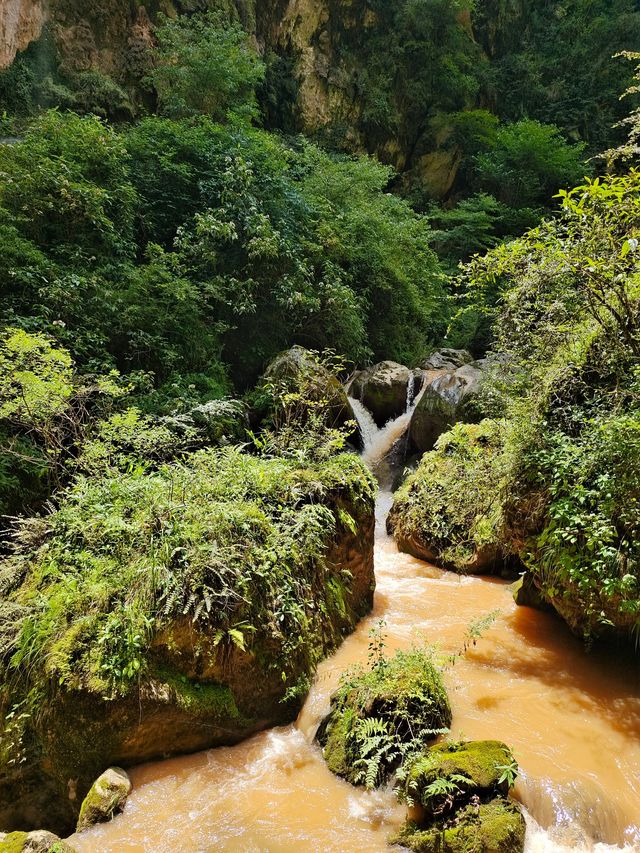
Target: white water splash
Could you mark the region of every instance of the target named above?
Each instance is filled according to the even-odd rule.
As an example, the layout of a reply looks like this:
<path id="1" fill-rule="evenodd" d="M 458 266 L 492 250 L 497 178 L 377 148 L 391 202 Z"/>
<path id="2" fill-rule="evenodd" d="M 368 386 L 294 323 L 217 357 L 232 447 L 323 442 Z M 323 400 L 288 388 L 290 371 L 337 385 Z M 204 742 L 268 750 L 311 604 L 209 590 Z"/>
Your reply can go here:
<path id="1" fill-rule="evenodd" d="M 348 397 L 349 401 L 361 432 L 365 451 L 370 446 L 379 430 L 370 412 L 361 401 L 353 397 Z"/>
<path id="2" fill-rule="evenodd" d="M 406 406 L 405 410 L 399 417 L 390 420 L 380 429 L 376 424 L 371 413 L 359 399 L 348 397 L 363 437 L 363 444 L 362 459 L 374 473 L 399 439 L 407 432 L 414 411 L 424 390 L 424 386 L 414 398 L 415 379 L 412 373 L 407 387 Z"/>
<path id="3" fill-rule="evenodd" d="M 622 846 L 597 842 L 590 840 L 580 827 L 575 824 L 558 825 L 545 829 L 534 819 L 527 809 L 523 807 L 526 824 L 525 846 L 524 853 L 640 853 L 640 837 Z"/>
<path id="4" fill-rule="evenodd" d="M 408 381 L 407 385 L 406 400 L 405 410 L 408 411 L 411 407 L 413 403 L 415 390 L 415 376 L 413 372 L 410 372 Z"/>

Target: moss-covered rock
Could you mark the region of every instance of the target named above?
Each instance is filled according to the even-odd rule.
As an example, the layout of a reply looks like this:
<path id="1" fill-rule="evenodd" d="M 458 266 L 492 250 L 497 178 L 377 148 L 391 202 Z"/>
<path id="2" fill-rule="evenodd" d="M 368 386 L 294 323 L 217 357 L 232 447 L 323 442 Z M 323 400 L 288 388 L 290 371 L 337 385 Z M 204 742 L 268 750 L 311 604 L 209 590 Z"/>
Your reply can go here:
<path id="1" fill-rule="evenodd" d="M 283 395 L 302 394 L 301 404 L 312 410 L 319 405 L 322 407 L 323 417 L 328 427 L 341 428 L 348 424 L 353 426 L 350 438 L 359 447 L 362 442 L 357 422 L 346 392 L 338 378 L 327 366 L 317 353 L 300 346 L 294 346 L 279 354 L 270 362 L 259 382 L 253 401 L 252 421 L 266 423 L 277 418 L 277 414 Z"/>
<path id="2" fill-rule="evenodd" d="M 523 853 L 525 824 L 520 808 L 506 797 L 515 778 L 517 766 L 508 747 L 498 740 L 438 744 L 414 759 L 403 775 L 403 794 L 420 813 L 419 821 L 409 821 L 393 841 L 419 853 Z"/>
<path id="3" fill-rule="evenodd" d="M 76 831 L 80 832 L 96 824 L 110 820 L 118 813 L 123 810 L 131 789 L 130 779 L 123 769 L 111 767 L 101 774 L 91 787 L 81 806 Z"/>
<path id="4" fill-rule="evenodd" d="M 318 740 L 322 745 L 325 759 L 330 770 L 354 784 L 363 784 L 373 787 L 385 780 L 401 759 L 403 744 L 426 743 L 448 728 L 451 722 L 451 710 L 440 673 L 429 654 L 418 649 L 407 652 L 399 652 L 391 658 L 380 658 L 369 670 L 357 669 L 346 674 L 339 688 L 331 699 L 331 710 L 318 730 Z"/>
<path id="5" fill-rule="evenodd" d="M 260 459 L 231 449 L 198 451 L 183 462 L 166 463 L 155 471 L 113 472 L 101 478 L 78 479 L 38 536 L 26 537 L 12 558 L 6 597 L 27 609 L 17 628 L 12 659 L 0 671 L 0 708 L 3 724 L 0 752 L 0 826 L 10 829 L 44 826 L 63 834 L 74 827 L 82 799 L 104 767 L 131 765 L 155 758 L 236 742 L 267 725 L 282 724 L 295 719 L 318 661 L 341 641 L 373 603 L 374 482 L 356 455 L 346 454 L 306 468 L 290 460 Z"/>
<path id="6" fill-rule="evenodd" d="M 417 853 L 520 853 L 524 850 L 525 830 L 525 820 L 517 804 L 499 796 L 488 803 L 470 804 L 456 814 L 455 819 L 448 824 L 443 822 L 425 829 L 414 823 L 409 823 L 392 839 L 392 843 L 401 845 Z"/>
<path id="7" fill-rule="evenodd" d="M 59 837 L 50 832 L 42 830 L 37 830 L 30 833 L 18 831 L 7 834 L 0 834 L 0 853 L 74 853 L 74 849 Z"/>
<path id="8" fill-rule="evenodd" d="M 545 600 L 542 594 L 535 584 L 531 572 L 526 571 L 519 579 L 512 584 L 510 588 L 515 602 L 518 606 L 526 606 L 545 611 L 551 612 L 555 612 L 553 607 Z"/>
<path id="9" fill-rule="evenodd" d="M 509 783 L 503 776 L 504 767 L 513 765 L 513 758 L 507 746 L 500 741 L 473 741 L 451 744 L 439 744 L 429 749 L 412 764 L 406 779 L 405 788 L 408 795 L 423 806 L 427 815 L 432 817 L 438 814 L 454 811 L 472 796 L 480 797 L 484 801 L 497 795 L 508 793 Z M 438 786 L 442 780 L 452 783 L 441 791 Z"/>
<path id="10" fill-rule="evenodd" d="M 387 522 L 387 528 L 394 536 L 400 550 L 457 572 L 473 574 L 512 573 L 518 564 L 513 552 L 516 551 L 505 510 L 503 483 L 508 471 L 508 459 L 505 449 L 507 427 L 504 422 L 486 419 L 479 424 L 458 424 L 439 439 L 434 450 L 425 454 L 418 468 L 397 491 Z"/>

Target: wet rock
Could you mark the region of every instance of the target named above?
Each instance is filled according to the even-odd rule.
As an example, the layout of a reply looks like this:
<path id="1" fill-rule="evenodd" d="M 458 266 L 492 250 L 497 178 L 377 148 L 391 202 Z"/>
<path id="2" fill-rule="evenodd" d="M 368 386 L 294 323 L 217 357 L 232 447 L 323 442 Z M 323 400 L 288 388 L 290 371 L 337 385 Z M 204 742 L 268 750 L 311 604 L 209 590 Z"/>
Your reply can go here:
<path id="1" fill-rule="evenodd" d="M 506 798 L 514 777 L 504 774 L 505 767 L 516 768 L 511 751 L 504 743 L 497 741 L 473 741 L 435 745 L 415 760 L 409 769 L 404 782 L 404 790 L 414 801 L 413 818 L 393 841 L 419 853 L 503 853 L 522 853 L 524 848 L 525 822 L 519 806 Z"/>
<path id="2" fill-rule="evenodd" d="M 37 830 L 28 833 L 19 831 L 6 834 L 0 833 L 0 853 L 76 853 L 72 847 L 53 833 L 43 830 Z"/>
<path id="3" fill-rule="evenodd" d="M 410 442 L 413 448 L 419 452 L 425 452 L 432 449 L 439 436 L 448 430 L 458 421 L 473 421 L 479 418 L 469 405 L 480 389 L 485 372 L 484 366 L 476 366 L 480 363 L 468 363 L 457 367 L 449 366 L 427 369 L 424 374 L 424 389 L 412 417 L 409 429 Z"/>
<path id="4" fill-rule="evenodd" d="M 384 361 L 357 373 L 353 378 L 349 387 L 350 395 L 361 401 L 371 413 L 377 425 L 381 427 L 390 420 L 398 417 L 406 410 L 409 396 L 413 399 L 420 387 L 422 380 L 421 371 L 416 372 L 398 363 L 391 361 Z"/>
<path id="5" fill-rule="evenodd" d="M 526 572 L 510 587 L 515 603 L 520 606 L 527 606 L 544 611 L 555 612 L 553 607 L 545 600 L 540 591 L 536 586 L 530 572 Z"/>
<path id="6" fill-rule="evenodd" d="M 81 832 L 96 824 L 111 820 L 115 815 L 123 810 L 132 787 L 129 777 L 125 771 L 117 767 L 113 767 L 108 769 L 95 781 L 83 802 L 80 811 L 76 831 Z"/>
<path id="7" fill-rule="evenodd" d="M 324 757 L 330 770 L 353 784 L 369 782 L 365 768 L 367 754 L 364 751 L 362 734 L 369 725 L 376 727 L 370 734 L 389 739 L 398 746 L 415 738 L 434 739 L 433 731 L 447 729 L 451 722 L 451 709 L 441 676 L 428 654 L 419 650 L 398 653 L 394 656 L 380 661 L 370 669 L 346 678 L 331 698 L 331 709 L 318 730 L 317 737 L 323 748 Z M 391 750 L 389 763 L 382 757 L 373 784 L 381 784 L 388 776 L 398 755 L 397 751 Z"/>
<path id="8" fill-rule="evenodd" d="M 477 796 L 484 800 L 508 793 L 509 783 L 501 780 L 503 766 L 514 761 L 507 746 L 499 741 L 471 741 L 453 744 L 439 744 L 431 748 L 415 761 L 407 777 L 406 790 L 412 793 L 413 799 L 423 806 L 427 815 L 433 817 L 445 811 L 452 811 L 468 801 L 471 796 Z M 432 793 L 433 783 L 443 779 L 452 782 L 451 790 L 441 794 Z"/>

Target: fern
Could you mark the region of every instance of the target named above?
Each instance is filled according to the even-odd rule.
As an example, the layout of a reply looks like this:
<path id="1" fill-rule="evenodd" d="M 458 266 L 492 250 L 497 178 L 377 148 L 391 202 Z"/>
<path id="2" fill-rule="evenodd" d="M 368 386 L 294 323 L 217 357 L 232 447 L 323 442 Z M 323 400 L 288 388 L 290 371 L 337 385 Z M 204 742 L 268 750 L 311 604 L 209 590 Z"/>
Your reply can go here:
<path id="1" fill-rule="evenodd" d="M 368 790 L 372 789 L 381 783 L 388 768 L 401 756 L 401 752 L 388 723 L 382 719 L 370 717 L 358 720 L 352 733 L 359 758 L 355 760 L 353 765 L 356 770 L 356 779 L 358 783 L 363 783 Z"/>

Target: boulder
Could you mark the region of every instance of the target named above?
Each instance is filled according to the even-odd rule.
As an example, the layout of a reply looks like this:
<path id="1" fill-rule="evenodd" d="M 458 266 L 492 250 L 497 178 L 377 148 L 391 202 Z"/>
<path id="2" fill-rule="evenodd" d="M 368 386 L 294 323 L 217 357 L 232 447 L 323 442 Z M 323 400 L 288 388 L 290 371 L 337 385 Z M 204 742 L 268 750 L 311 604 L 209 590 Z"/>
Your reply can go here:
<path id="1" fill-rule="evenodd" d="M 451 709 L 440 673 L 428 654 L 420 649 L 407 652 L 399 652 L 392 658 L 381 658 L 369 670 L 346 674 L 339 688 L 331 698 L 330 712 L 319 727 L 317 738 L 323 748 L 324 757 L 330 770 L 353 784 L 366 784 L 371 787 L 385 781 L 397 761 L 398 751 L 390 748 L 388 759 L 382 758 L 373 780 L 364 768 L 368 755 L 361 736 L 368 725 L 375 726 L 372 736 L 382 736 L 391 744 L 399 746 L 419 738 L 425 742 L 435 737 L 434 733 L 448 728 L 451 722 Z"/>
<path id="2" fill-rule="evenodd" d="M 444 348 L 428 356 L 426 360 L 421 363 L 420 368 L 426 371 L 444 369 L 456 369 L 473 361 L 473 356 L 468 351 L 464 350 L 448 348 Z"/>
<path id="3" fill-rule="evenodd" d="M 554 608 L 545 600 L 542 594 L 535 584 L 532 574 L 527 570 L 519 579 L 512 584 L 510 588 L 515 602 L 519 606 L 527 606 L 536 609 L 549 612 L 555 612 Z"/>
<path id="4" fill-rule="evenodd" d="M 323 365 L 316 354 L 300 346 L 295 346 L 277 355 L 269 364 L 258 384 L 258 394 L 271 386 L 296 390 L 304 385 L 305 394 L 312 400 L 324 402 L 327 416 L 327 425 L 331 427 L 342 427 L 348 422 L 352 422 L 356 425 L 350 439 L 360 446 L 362 442 L 357 422 L 346 392 L 336 375 Z M 273 400 L 262 398 L 251 414 L 252 426 L 256 426 L 273 412 Z"/>
<path id="5" fill-rule="evenodd" d="M 414 804 L 412 819 L 393 841 L 419 853 L 501 853 L 522 853 L 524 848 L 525 822 L 519 806 L 506 797 L 515 778 L 516 766 L 509 748 L 500 741 L 472 741 L 437 745 L 427 750 L 413 761 L 404 779 L 404 793 Z"/>
<path id="6" fill-rule="evenodd" d="M 117 814 L 123 810 L 131 790 L 131 783 L 127 774 L 123 769 L 116 767 L 111 767 L 99 776 L 90 789 L 81 806 L 76 831 L 81 832 L 96 824 L 109 821 Z"/>
<path id="7" fill-rule="evenodd" d="M 469 405 L 480 389 L 485 370 L 476 362 L 462 365 L 458 367 L 449 366 L 427 369 L 423 377 L 424 389 L 413 414 L 409 428 L 410 444 L 417 452 L 425 452 L 432 449 L 439 436 L 460 421 L 473 421 L 479 419 Z"/>
<path id="8" fill-rule="evenodd" d="M 0 835 L 0 853 L 76 853 L 72 847 L 53 833 L 43 830 L 27 832 L 18 831 Z"/>
<path id="9" fill-rule="evenodd" d="M 422 380 L 422 372 L 414 371 L 393 361 L 383 361 L 357 373 L 350 382 L 349 389 L 350 395 L 361 401 L 371 413 L 378 427 L 384 426 L 389 420 L 397 418 L 406 411 L 408 404 L 412 402 L 420 388 Z"/>
<path id="10" fill-rule="evenodd" d="M 406 779 L 406 790 L 411 793 L 414 801 L 420 803 L 425 810 L 425 814 L 432 818 L 440 814 L 445 810 L 452 811 L 465 804 L 471 796 L 476 796 L 484 801 L 508 793 L 509 785 L 506 780 L 502 781 L 502 767 L 513 762 L 511 752 L 505 744 L 499 741 L 472 741 L 450 744 L 439 744 L 429 749 L 413 763 Z M 433 793 L 433 783 L 441 779 L 454 781 L 452 789 L 445 794 Z"/>
<path id="11" fill-rule="evenodd" d="M 45 542 L 16 553 L 12 560 L 36 572 L 40 561 L 60 548 L 74 547 L 49 583 L 53 586 L 74 575 L 74 553 L 99 555 L 93 587 L 77 586 L 78 598 L 68 594 L 55 643 L 55 662 L 45 646 L 37 661 L 0 683 L 0 733 L 11 735 L 0 755 L 0 827 L 9 830 L 43 827 L 67 836 L 76 825 L 84 797 L 105 767 L 136 765 L 146 761 L 235 743 L 267 727 L 294 721 L 318 662 L 334 650 L 373 603 L 374 485 L 370 474 L 352 453 L 311 468 L 299 468 L 291 461 L 258 459 L 235 450 L 207 450 L 148 475 L 118 474 L 93 483 L 100 503 L 114 523 L 105 539 L 95 529 L 89 534 L 82 519 L 94 512 L 81 489 L 69 491 L 65 506 L 48 516 Z M 121 575 L 132 566 L 143 563 L 165 541 L 165 592 L 160 603 L 146 595 L 138 606 L 148 606 L 147 632 L 138 636 L 137 675 L 115 683 L 101 664 L 103 628 L 94 628 L 96 615 L 106 625 L 128 591 Z M 325 525 L 316 556 L 307 556 L 303 546 L 296 558 L 277 555 L 281 536 L 304 535 L 315 523 Z M 302 604 L 305 622 L 277 623 L 274 616 L 285 594 L 278 586 L 287 583 Z M 23 695 L 27 713 L 1 719 Z M 18 572 L 10 595 L 18 601 L 24 592 Z M 202 584 L 199 602 L 193 594 L 194 566 Z M 52 688 L 38 694 L 30 687 L 36 679 Z M 143 520 L 165 518 L 172 511 L 172 526 Z M 214 559 L 198 562 L 204 544 Z M 148 572 L 139 572 L 139 583 L 153 583 Z M 97 587 L 102 597 L 89 601 L 86 596 Z M 92 620 L 83 621 L 84 608 L 92 609 Z M 84 824 L 90 802 L 84 804 L 80 823 Z"/>
<path id="12" fill-rule="evenodd" d="M 456 813 L 452 821 L 425 828 L 410 822 L 393 838 L 392 842 L 417 853 L 505 853 L 523 853 L 524 849 L 526 826 L 524 817 L 518 803 L 499 797 L 487 803 L 471 803 Z"/>

